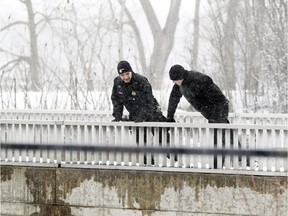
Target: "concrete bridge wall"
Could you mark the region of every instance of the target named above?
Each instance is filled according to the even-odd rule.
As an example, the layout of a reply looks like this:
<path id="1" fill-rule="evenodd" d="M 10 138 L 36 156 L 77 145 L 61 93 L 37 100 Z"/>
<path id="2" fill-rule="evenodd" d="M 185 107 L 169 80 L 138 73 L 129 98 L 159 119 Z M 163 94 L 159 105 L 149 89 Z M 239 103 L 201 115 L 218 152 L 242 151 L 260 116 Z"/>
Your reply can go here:
<path id="1" fill-rule="evenodd" d="M 120 216 L 139 215 L 161 215 L 177 215 L 181 216 L 200 215 L 284 215 L 288 212 L 288 200 L 287 177 L 260 176 L 231 174 L 217 174 L 195 173 L 133 170 L 69 168 L 57 167 L 33 167 L 1 165 L 1 215 L 66 216 L 72 215 L 79 216 L 101 215 L 105 216 L 114 215 Z"/>

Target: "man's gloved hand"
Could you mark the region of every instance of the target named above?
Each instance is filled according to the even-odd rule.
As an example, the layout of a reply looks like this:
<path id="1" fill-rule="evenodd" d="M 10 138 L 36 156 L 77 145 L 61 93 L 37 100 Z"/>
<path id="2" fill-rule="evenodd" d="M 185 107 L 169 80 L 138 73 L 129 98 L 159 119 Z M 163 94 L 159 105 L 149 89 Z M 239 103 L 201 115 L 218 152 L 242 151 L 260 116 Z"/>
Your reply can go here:
<path id="1" fill-rule="evenodd" d="M 145 119 L 143 119 L 139 117 L 137 117 L 134 122 L 137 123 L 145 121 L 143 120 Z"/>
<path id="2" fill-rule="evenodd" d="M 166 122 L 176 122 L 174 118 L 167 118 Z"/>
<path id="3" fill-rule="evenodd" d="M 111 121 L 113 122 L 118 122 L 122 120 L 121 118 L 116 118 Z"/>

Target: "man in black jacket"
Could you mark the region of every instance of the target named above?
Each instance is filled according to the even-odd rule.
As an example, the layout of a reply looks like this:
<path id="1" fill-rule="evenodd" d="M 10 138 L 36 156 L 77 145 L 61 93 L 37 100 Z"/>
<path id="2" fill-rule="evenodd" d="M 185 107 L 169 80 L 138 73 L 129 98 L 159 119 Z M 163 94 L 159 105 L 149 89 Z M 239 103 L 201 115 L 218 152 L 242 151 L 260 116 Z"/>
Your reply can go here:
<path id="1" fill-rule="evenodd" d="M 174 116 L 175 112 L 181 97 L 184 96 L 189 103 L 207 119 L 209 123 L 229 123 L 228 117 L 229 107 L 229 102 L 217 85 L 213 81 L 210 77 L 206 75 L 199 72 L 193 71 L 189 71 L 185 70 L 182 66 L 178 65 L 173 65 L 169 71 L 170 79 L 175 83 L 171 92 L 169 100 L 167 120 L 169 122 L 175 121 Z"/>
<path id="2" fill-rule="evenodd" d="M 122 119 L 124 106 L 129 113 L 129 120 L 136 122 L 142 122 L 146 121 L 151 122 L 166 122 L 166 118 L 163 114 L 157 101 L 153 95 L 151 86 L 147 78 L 141 75 L 134 72 L 133 71 L 130 65 L 127 61 L 120 61 L 117 66 L 117 69 L 119 76 L 114 79 L 114 84 L 111 97 L 112 102 L 113 106 L 113 113 L 114 121 L 121 121 Z"/>
<path id="3" fill-rule="evenodd" d="M 170 94 L 167 117 L 167 122 L 175 122 L 174 115 L 179 102 L 182 96 L 183 95 L 189 103 L 207 119 L 209 123 L 229 123 L 228 117 L 229 107 L 229 102 L 217 85 L 213 81 L 210 77 L 206 75 L 199 72 L 193 71 L 188 71 L 184 69 L 181 65 L 175 65 L 170 68 L 169 74 L 170 78 L 174 83 L 173 89 Z M 217 129 L 214 129 L 214 146 L 218 145 L 217 144 Z M 225 130 L 222 130 L 222 145 L 225 146 Z M 230 139 L 231 145 L 233 142 L 233 131 L 230 131 Z M 216 155 L 214 158 L 214 168 L 218 167 L 217 166 Z M 224 163 L 225 156 L 221 162 Z"/>
<path id="4" fill-rule="evenodd" d="M 141 122 L 166 122 L 166 117 L 162 113 L 159 104 L 156 99 L 153 95 L 151 86 L 147 78 L 141 75 L 134 72 L 133 71 L 130 65 L 127 61 L 120 61 L 117 66 L 117 69 L 119 76 L 114 79 L 114 86 L 113 86 L 111 98 L 113 106 L 113 114 L 112 114 L 115 119 L 113 121 L 123 121 L 123 112 L 124 106 L 129 113 L 129 117 L 128 121 Z M 159 143 L 162 144 L 162 130 L 163 129 L 159 128 Z M 139 128 L 137 128 L 136 133 L 136 142 L 139 143 Z M 144 129 L 144 141 L 146 144 L 147 138 L 147 132 L 145 127 Z M 169 142 L 169 136 L 167 131 L 167 142 Z M 144 156 L 144 163 L 146 163 L 146 156 Z M 154 164 L 154 160 L 152 155 L 152 164 Z M 154 128 L 152 128 L 152 132 L 154 135 Z"/>

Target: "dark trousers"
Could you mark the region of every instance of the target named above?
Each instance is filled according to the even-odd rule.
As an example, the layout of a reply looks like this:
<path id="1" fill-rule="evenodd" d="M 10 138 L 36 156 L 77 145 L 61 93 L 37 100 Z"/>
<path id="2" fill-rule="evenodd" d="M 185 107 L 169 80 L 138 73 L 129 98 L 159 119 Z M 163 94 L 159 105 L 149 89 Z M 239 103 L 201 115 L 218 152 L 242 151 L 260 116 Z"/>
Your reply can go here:
<path id="1" fill-rule="evenodd" d="M 230 123 L 228 119 L 229 108 L 229 104 L 227 101 L 227 103 L 215 106 L 215 107 L 212 111 L 208 119 L 208 122 L 211 123 L 223 123 L 228 124 Z M 218 129 L 214 129 L 214 148 L 218 147 L 217 146 L 217 130 L 220 130 Z M 225 129 L 222 129 L 222 147 L 225 148 Z M 230 145 L 233 145 L 233 131 L 231 128 L 230 133 Z M 214 155 L 214 168 L 217 168 L 217 155 Z M 223 156 L 222 159 L 222 165 L 224 164 L 225 160 L 225 156 Z"/>
<path id="2" fill-rule="evenodd" d="M 149 122 L 166 122 L 166 118 L 167 117 L 163 116 L 162 112 L 158 111 L 157 111 L 146 120 L 144 121 Z M 166 138 L 167 144 L 168 146 L 170 142 L 169 130 L 171 129 L 167 128 L 163 128 L 159 127 L 159 145 L 162 146 L 162 140 L 162 136 L 163 130 L 167 130 L 166 133 Z M 145 127 L 143 128 L 144 132 L 144 138 L 143 138 L 145 147 L 147 144 L 147 135 L 148 137 L 147 131 L 148 131 L 147 127 Z M 137 127 L 136 130 L 136 140 L 137 144 L 139 144 L 140 134 L 139 127 Z M 155 128 L 153 127 L 152 126 L 151 131 L 151 132 L 154 137 L 155 133 Z M 148 163 L 147 162 L 147 157 L 145 153 L 144 155 L 144 164 Z M 151 160 L 151 164 L 154 164 L 154 155 L 152 154 Z M 163 143 L 165 146 L 166 144 L 166 143 Z"/>
<path id="3" fill-rule="evenodd" d="M 165 129 L 160 127 L 159 130 L 159 145 L 162 146 L 162 144 L 165 145 L 169 146 L 170 141 L 169 130 L 170 130 L 169 128 Z M 145 127 L 143 128 L 144 132 L 144 146 L 148 145 L 147 144 L 147 127 Z M 167 136 L 166 139 L 167 143 L 162 143 L 162 132 L 163 130 L 167 130 L 166 135 Z M 139 143 L 139 127 L 137 127 L 136 130 L 136 141 L 138 145 Z M 153 127 L 152 126 L 151 131 L 151 132 L 154 137 L 155 133 L 155 128 Z M 151 164 L 154 164 L 154 155 L 152 154 L 151 160 Z M 147 163 L 146 154 L 144 154 L 144 164 L 146 164 Z M 167 155 L 168 158 L 171 156 Z"/>

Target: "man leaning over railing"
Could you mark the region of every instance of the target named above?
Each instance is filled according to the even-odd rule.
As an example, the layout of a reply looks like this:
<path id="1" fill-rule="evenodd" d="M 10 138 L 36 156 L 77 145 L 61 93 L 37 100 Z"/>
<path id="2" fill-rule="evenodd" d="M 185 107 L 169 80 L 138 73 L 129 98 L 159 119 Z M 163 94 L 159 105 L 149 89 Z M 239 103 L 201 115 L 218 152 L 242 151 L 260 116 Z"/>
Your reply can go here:
<path id="1" fill-rule="evenodd" d="M 182 96 L 198 111 L 207 119 L 209 123 L 229 123 L 228 117 L 229 109 L 229 102 L 218 86 L 217 86 L 209 76 L 199 72 L 195 71 L 188 71 L 184 69 L 181 65 L 175 65 L 171 67 L 169 73 L 170 79 L 173 81 L 174 85 L 170 94 L 169 101 L 167 117 L 167 122 L 175 122 L 174 115 L 179 102 Z M 218 145 L 217 144 L 217 129 L 214 129 L 214 146 Z M 225 129 L 222 132 L 222 145 L 225 145 Z M 232 132 L 230 136 L 231 145 L 233 142 L 233 134 Z M 216 157 L 214 157 L 214 169 L 217 165 Z"/>
<path id="2" fill-rule="evenodd" d="M 111 98 L 113 106 L 113 114 L 112 114 L 115 119 L 112 121 L 123 121 L 123 112 L 124 106 L 129 113 L 129 117 L 128 121 L 141 122 L 166 122 L 166 117 L 163 115 L 158 102 L 154 96 L 153 97 L 152 88 L 147 78 L 133 71 L 128 61 L 123 60 L 118 63 L 117 68 L 118 76 L 114 79 L 114 83 Z M 144 142 L 147 143 L 147 128 L 144 128 Z M 159 132 L 159 142 L 162 143 L 162 130 L 160 127 Z M 136 142 L 139 143 L 139 128 L 137 128 L 136 135 Z M 170 138 L 167 135 L 168 143 Z M 154 135 L 154 130 L 152 127 L 152 132 Z M 154 162 L 152 156 L 152 165 Z"/>

